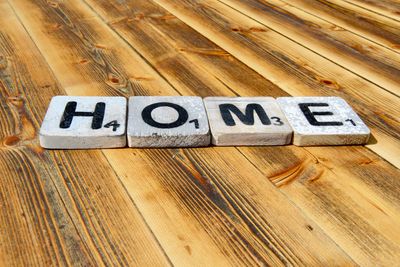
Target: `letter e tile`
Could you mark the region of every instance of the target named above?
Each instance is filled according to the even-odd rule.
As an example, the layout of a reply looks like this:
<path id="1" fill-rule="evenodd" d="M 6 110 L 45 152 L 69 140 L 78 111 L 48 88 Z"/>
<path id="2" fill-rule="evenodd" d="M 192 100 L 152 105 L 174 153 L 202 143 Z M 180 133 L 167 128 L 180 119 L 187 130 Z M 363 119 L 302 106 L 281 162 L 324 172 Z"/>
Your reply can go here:
<path id="1" fill-rule="evenodd" d="M 348 104 L 346 101 L 339 97 L 282 97 L 277 100 L 289 121 L 294 131 L 293 144 L 300 146 L 335 145 L 348 145 L 363 144 L 367 143 L 370 135 L 370 130 Z"/>

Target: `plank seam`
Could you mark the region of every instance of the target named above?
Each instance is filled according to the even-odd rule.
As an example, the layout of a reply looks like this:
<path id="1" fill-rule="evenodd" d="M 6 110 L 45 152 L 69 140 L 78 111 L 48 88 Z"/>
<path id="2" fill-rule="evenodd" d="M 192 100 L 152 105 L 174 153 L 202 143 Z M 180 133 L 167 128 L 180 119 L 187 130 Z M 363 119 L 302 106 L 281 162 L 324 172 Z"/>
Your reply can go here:
<path id="1" fill-rule="evenodd" d="M 65 93 L 66 93 L 62 86 L 61 86 L 59 81 L 50 65 L 39 48 L 29 32 L 20 18 L 13 5 L 7 0 L 7 4 L 9 5 L 18 21 L 25 31 L 27 35 L 40 54 L 43 60 L 47 66 L 48 71 L 53 75 L 52 79 L 55 81 L 58 88 Z M 105 264 L 102 255 L 101 257 L 101 252 L 97 250 L 97 247 L 92 238 L 90 234 L 88 234 L 90 240 L 92 245 L 96 250 L 99 254 L 97 258 L 101 259 L 103 264 Z M 67 207 L 63 198 L 61 198 L 61 202 L 62 202 L 67 213 L 69 218 L 70 218 L 75 229 L 77 229 L 77 225 L 75 224 Z M 109 165 L 108 166 L 114 173 L 120 182 L 120 177 L 116 173 L 113 167 L 108 160 L 103 151 L 102 150 L 102 154 Z M 154 234 L 149 227 L 146 221 L 143 222 L 149 230 L 154 238 L 154 239 L 158 245 L 159 241 L 155 238 Z M 87 244 L 82 240 L 86 240 L 81 235 L 79 231 L 76 231 L 78 236 L 81 238 L 83 245 L 84 243 L 87 248 Z M 58 187 L 55 187 L 57 194 L 61 197 Z M 141 217 L 143 218 L 140 212 L 135 204 L 134 205 Z M 93 259 L 92 251 L 93 250 L 89 250 L 89 254 Z M 83 228 L 87 229 L 86 224 L 82 222 Z M 70 191 L 67 186 L 66 188 L 68 192 L 70 196 Z M 127 189 L 123 186 L 125 193 Z M 67 257 L 67 253 L 64 252 L 65 257 Z M 51 180 L 53 184 L 55 184 L 54 180 Z M 165 255 L 163 248 L 162 250 L 163 254 Z M 166 259 L 170 262 L 169 258 Z M 131 201 L 132 200 L 128 194 Z"/>
<path id="2" fill-rule="evenodd" d="M 386 15 L 373 10 L 367 8 L 359 5 L 355 3 L 345 0 L 339 0 L 355 6 L 361 9 L 363 9 L 367 11 L 378 15 L 384 17 L 388 19 L 390 19 L 396 22 L 400 22 L 400 20 L 395 19 Z"/>
<path id="3" fill-rule="evenodd" d="M 103 149 L 102 148 L 102 153 L 112 170 L 115 176 L 118 177 L 118 180 L 131 202 L 138 212 L 138 213 L 142 219 L 150 233 L 152 237 L 153 236 L 156 243 L 160 249 L 170 265 L 171 266 L 175 266 L 172 262 L 156 236 L 151 228 L 147 222 L 144 216 L 139 208 L 136 204 L 125 185 L 122 180 L 113 167 L 113 166 L 106 155 L 105 154 Z"/>
<path id="4" fill-rule="evenodd" d="M 297 6 L 293 5 L 289 2 L 289 3 L 284 0 L 279 0 L 281 1 L 287 5 L 297 9 L 326 22 L 334 25 L 338 27 L 345 28 L 340 26 L 339 26 L 335 23 L 329 20 L 309 12 L 309 11 L 306 10 Z M 390 47 L 381 43 L 377 42 L 376 41 L 359 34 L 346 27 L 345 30 L 359 37 L 369 41 L 375 43 L 375 44 L 390 50 L 391 51 L 395 53 L 400 54 L 400 51 L 397 51 Z"/>
<path id="5" fill-rule="evenodd" d="M 154 69 L 151 63 L 147 60 L 145 58 L 140 52 L 135 49 L 131 43 L 130 43 L 103 19 L 103 17 L 98 14 L 85 0 L 80 0 L 83 2 L 97 15 L 100 20 L 104 22 L 111 31 L 115 32 L 116 35 L 135 52 L 142 58 L 143 58 L 148 65 Z M 169 82 L 167 78 L 162 75 L 161 73 L 156 70 L 157 72 L 171 87 L 174 90 L 180 95 L 182 95 L 179 90 L 178 90 Z M 291 40 L 302 47 L 313 53 L 319 56 L 319 54 L 307 48 L 287 37 L 278 32 L 277 34 L 281 35 L 285 38 Z M 358 77 L 360 76 L 352 72 L 332 61 L 328 59 L 325 59 L 351 73 L 352 73 Z M 175 13 L 172 12 L 156 1 L 153 3 L 165 10 L 171 13 Z M 201 33 L 189 25 L 184 22 L 178 15 L 177 18 L 183 23 L 184 23 L 190 27 L 195 31 L 201 34 Z M 383 91 L 388 92 L 396 97 L 400 97 L 395 94 L 386 90 L 386 89 L 376 85 L 379 88 L 383 89 Z M 221 2 L 221 0 L 217 0 L 222 4 L 234 10 L 236 10 L 226 4 Z M 362 77 L 361 79 L 371 83 L 375 85 L 375 84 Z M 224 48 L 216 44 L 217 46 L 226 51 Z M 205 37 L 206 38 L 215 44 L 215 42 Z M 255 70 L 246 64 L 250 69 Z M 265 24 L 256 21 L 262 25 Z M 370 150 L 372 148 L 366 147 Z M 248 17 L 245 13 L 244 16 Z M 265 78 L 261 73 L 260 75 Z M 244 62 L 238 59 L 242 63 Z M 326 58 L 324 57 L 320 55 L 321 57 Z M 271 29 L 275 32 L 275 30 Z"/>
<path id="6" fill-rule="evenodd" d="M 182 95 L 180 92 L 175 89 L 175 88 L 159 71 L 134 47 L 121 36 L 119 32 L 115 31 L 109 24 L 106 20 L 104 20 L 102 16 L 101 16 L 93 9 L 91 5 L 90 5 L 84 0 L 80 0 L 83 4 L 87 6 L 96 16 L 99 19 L 106 25 L 106 27 L 116 34 L 119 38 L 121 40 L 131 48 L 149 67 L 153 70 L 165 81 L 180 95 Z"/>
<path id="7" fill-rule="evenodd" d="M 400 95 L 398 95 L 391 91 L 360 75 L 360 74 L 356 73 L 349 69 L 334 61 L 315 51 L 300 43 L 288 36 L 270 27 L 262 22 L 239 10 L 230 5 L 227 4 L 223 1 L 219 0 L 217 1 L 230 8 L 234 10 L 252 20 L 264 26 L 274 32 L 295 43 L 313 53 L 329 61 L 343 69 L 370 83 L 391 94 L 396 97 L 400 98 Z M 247 67 L 251 68 L 250 66 Z"/>
<path id="8" fill-rule="evenodd" d="M 278 188 L 279 192 L 286 197 L 289 202 L 306 218 L 313 222 L 316 226 L 317 225 L 321 232 L 322 233 L 334 244 L 335 244 L 338 249 L 345 255 L 354 262 L 356 262 L 354 258 L 352 257 L 345 251 L 343 249 L 336 241 L 321 228 L 319 224 L 308 216 L 293 200 Z M 251 163 L 263 176 L 264 174 L 261 169 L 259 169 L 254 163 L 249 160 L 250 164 Z M 248 159 L 246 155 L 239 149 L 239 151 L 243 156 L 244 157 Z M 307 151 L 309 153 L 314 157 L 315 156 L 311 153 Z"/>
<path id="9" fill-rule="evenodd" d="M 7 5 L 9 6 L 18 22 L 24 30 L 27 36 L 32 42 L 32 43 L 36 48 L 38 52 L 42 57 L 48 68 L 50 71 L 50 68 L 47 61 L 45 60 L 43 55 L 39 49 L 23 23 L 12 5 L 9 0 L 6 1 Z M 71 260 L 68 254 L 65 250 L 65 246 L 64 242 L 60 236 L 59 237 L 59 233 L 56 229 L 55 233 L 56 235 L 56 239 L 58 239 L 58 242 L 56 241 L 54 242 L 58 243 L 59 241 L 61 248 L 61 250 L 63 255 L 59 255 L 59 258 L 60 257 L 64 257 L 66 262 L 69 263 Z M 50 224 L 56 225 L 56 223 L 54 220 L 53 215 L 51 212 L 49 215 L 51 218 L 52 223 Z M 57 252 L 60 248 L 58 248 L 53 251 L 57 254 L 59 254 L 59 252 Z M 45 195 L 43 201 L 47 203 L 47 198 Z M 59 195 L 59 192 L 57 188 L 56 186 L 56 190 Z M 68 208 L 64 205 L 65 211 Z M 77 234 L 80 238 L 79 232 L 78 231 Z M 56 249 L 57 244 L 55 244 L 54 249 L 55 247 Z M 51 70 L 51 72 L 54 77 L 54 74 Z M 74 225 L 74 229 L 76 227 L 75 223 Z M 50 227 L 46 225 L 46 228 Z M 52 179 L 50 180 L 54 183 Z M 67 211 L 68 216 L 70 216 L 68 213 Z M 57 80 L 57 84 L 59 84 L 58 82 Z M 61 259 L 57 259 L 58 261 Z M 64 204 L 63 200 L 62 203 Z M 35 190 L 34 187 L 33 190 Z"/>
<path id="10" fill-rule="evenodd" d="M 153 65 L 138 51 L 134 48 L 132 44 L 129 42 L 122 36 L 101 17 L 85 0 L 80 0 L 84 3 L 98 16 L 100 20 L 104 22 L 107 26 L 109 28 L 124 42 L 134 51 L 144 59 L 146 63 L 154 69 Z M 283 194 L 280 190 L 278 190 L 282 196 L 292 204 L 304 217 L 311 221 L 316 225 L 319 225 L 303 212 L 299 208 L 299 207 L 292 202 L 287 195 Z M 180 91 L 173 86 L 168 80 L 167 78 L 163 76 L 160 72 L 156 70 L 159 75 L 180 95 L 182 95 Z M 129 193 L 121 179 L 120 182 L 124 188 L 129 196 L 129 197 L 136 207 L 137 207 L 132 197 Z M 332 240 L 330 236 L 329 236 L 318 226 L 323 234 L 328 238 L 337 246 L 337 243 Z M 248 158 L 244 156 L 243 158 L 251 163 L 252 166 L 255 166 L 253 162 L 251 162 Z M 230 91 L 237 95 L 237 93 L 223 83 Z M 243 155 L 239 148 L 235 147 L 236 151 Z M 262 175 L 263 175 L 261 171 L 257 168 L 254 169 Z M 347 253 L 343 253 L 350 259 L 354 262 L 354 260 L 350 257 L 349 257 Z M 138 208 L 140 214 L 146 222 L 144 215 L 143 215 Z M 156 239 L 158 244 L 162 247 L 157 238 Z M 171 265 L 172 263 L 165 253 Z M 339 248 L 340 251 L 343 251 L 342 248 Z M 166 9 L 165 8 L 161 6 L 162 9 Z M 113 167 L 113 171 L 116 172 L 114 168 Z M 121 178 L 118 176 L 119 180 Z M 159 3 L 154 3 L 157 4 Z M 164 250 L 163 251 L 165 254 Z"/>

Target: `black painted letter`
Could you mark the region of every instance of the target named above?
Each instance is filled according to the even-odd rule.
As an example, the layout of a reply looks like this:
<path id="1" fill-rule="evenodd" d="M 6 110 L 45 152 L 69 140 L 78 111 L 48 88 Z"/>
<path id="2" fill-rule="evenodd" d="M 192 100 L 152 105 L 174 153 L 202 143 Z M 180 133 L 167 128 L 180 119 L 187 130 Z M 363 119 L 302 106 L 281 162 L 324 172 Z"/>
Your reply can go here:
<path id="1" fill-rule="evenodd" d="M 335 121 L 321 122 L 316 119 L 315 116 L 329 116 L 333 115 L 333 113 L 324 111 L 325 112 L 312 112 L 309 107 L 326 107 L 330 106 L 326 103 L 300 103 L 299 106 L 301 110 L 304 114 L 309 123 L 314 126 L 341 126 L 344 124 L 341 122 Z"/>
<path id="2" fill-rule="evenodd" d="M 160 103 L 155 103 L 150 105 L 143 109 L 142 114 L 142 118 L 145 122 L 151 126 L 158 128 L 166 129 L 179 127 L 180 126 L 186 123 L 189 117 L 188 112 L 181 106 L 173 103 L 163 102 L 158 102 Z M 178 112 L 178 116 L 177 120 L 171 123 L 161 123 L 154 120 L 151 114 L 153 110 L 160 107 L 170 107 L 174 109 Z"/>
<path id="3" fill-rule="evenodd" d="M 231 104 L 220 104 L 219 106 L 222 117 L 224 121 L 227 126 L 235 126 L 236 124 L 231 113 L 231 112 L 235 114 L 239 119 L 240 121 L 246 125 L 254 125 L 254 112 L 257 113 L 258 117 L 259 117 L 262 124 L 265 125 L 269 125 L 272 123 L 271 122 L 265 111 L 261 105 L 252 103 L 254 104 L 248 104 L 246 107 L 245 114 L 242 113 L 235 105 Z"/>
<path id="4" fill-rule="evenodd" d="M 72 122 L 74 116 L 76 116 L 93 117 L 92 122 L 91 128 L 94 129 L 100 129 L 102 126 L 105 110 L 105 104 L 104 102 L 100 102 L 96 104 L 94 112 L 76 112 L 77 102 L 73 101 L 67 103 L 60 123 L 60 128 L 64 129 L 69 128 Z"/>

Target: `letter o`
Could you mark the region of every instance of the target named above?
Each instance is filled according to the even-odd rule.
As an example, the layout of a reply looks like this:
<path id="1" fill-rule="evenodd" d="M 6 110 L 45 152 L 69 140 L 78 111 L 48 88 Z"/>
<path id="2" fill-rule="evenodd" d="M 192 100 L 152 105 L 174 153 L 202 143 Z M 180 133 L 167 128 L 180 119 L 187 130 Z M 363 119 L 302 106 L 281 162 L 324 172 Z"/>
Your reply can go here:
<path id="1" fill-rule="evenodd" d="M 151 126 L 158 128 L 166 129 L 179 127 L 180 126 L 186 123 L 189 117 L 188 112 L 181 106 L 173 103 L 163 102 L 158 102 L 160 103 L 155 103 L 148 106 L 143 109 L 142 114 L 142 118 L 145 122 Z M 174 109 L 178 112 L 178 116 L 177 120 L 171 123 L 161 123 L 154 120 L 151 114 L 155 109 L 161 107 L 170 107 Z"/>

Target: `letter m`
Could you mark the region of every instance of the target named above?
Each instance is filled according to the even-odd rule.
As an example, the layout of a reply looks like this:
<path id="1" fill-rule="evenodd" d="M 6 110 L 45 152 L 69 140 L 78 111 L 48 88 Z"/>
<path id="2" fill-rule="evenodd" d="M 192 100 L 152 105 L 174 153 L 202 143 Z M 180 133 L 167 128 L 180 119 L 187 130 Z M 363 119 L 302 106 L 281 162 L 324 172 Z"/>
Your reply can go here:
<path id="1" fill-rule="evenodd" d="M 265 111 L 261 105 L 253 103 L 247 105 L 245 111 L 244 115 L 235 105 L 231 104 L 220 104 L 219 107 L 222 117 L 224 121 L 227 126 L 234 126 L 237 124 L 233 118 L 232 113 L 236 115 L 236 116 L 243 124 L 248 125 L 254 125 L 254 113 L 258 113 L 257 114 L 260 120 L 263 125 L 270 125 L 271 122 Z"/>

